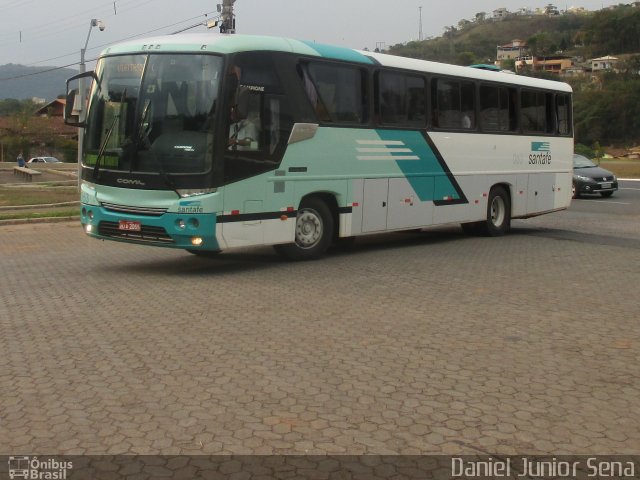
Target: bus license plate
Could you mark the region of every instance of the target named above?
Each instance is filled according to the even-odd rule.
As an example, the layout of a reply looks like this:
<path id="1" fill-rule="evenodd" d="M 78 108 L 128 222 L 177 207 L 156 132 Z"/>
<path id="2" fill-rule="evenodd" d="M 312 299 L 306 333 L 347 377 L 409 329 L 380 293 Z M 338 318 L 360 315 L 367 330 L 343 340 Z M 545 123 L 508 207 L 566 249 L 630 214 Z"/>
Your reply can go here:
<path id="1" fill-rule="evenodd" d="M 610 183 L 603 183 L 599 186 L 602 188 L 611 188 L 612 184 Z"/>
<path id="2" fill-rule="evenodd" d="M 141 223 L 137 221 L 133 221 L 121 220 L 119 222 L 119 230 L 130 231 L 141 231 Z"/>

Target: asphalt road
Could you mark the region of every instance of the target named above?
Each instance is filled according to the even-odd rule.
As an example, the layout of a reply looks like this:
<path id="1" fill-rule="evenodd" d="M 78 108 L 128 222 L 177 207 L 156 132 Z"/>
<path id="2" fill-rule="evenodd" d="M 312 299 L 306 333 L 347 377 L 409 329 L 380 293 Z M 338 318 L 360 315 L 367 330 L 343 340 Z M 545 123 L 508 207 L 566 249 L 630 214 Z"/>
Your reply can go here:
<path id="1" fill-rule="evenodd" d="M 640 213 L 640 181 L 619 181 L 619 189 L 611 198 L 603 198 L 599 195 L 584 195 L 574 201 L 571 210 L 577 212 L 592 213 L 597 214 L 602 213 L 614 215 L 634 215 Z"/>
<path id="2" fill-rule="evenodd" d="M 625 182 L 613 198 L 576 199 L 568 211 L 513 223 L 513 233 L 501 238 L 466 237 L 457 227 L 439 228 L 425 233 L 380 235 L 364 239 L 347 249 L 334 249 L 321 261 L 301 263 L 284 262 L 266 247 L 224 253 L 214 259 L 201 259 L 184 252 L 100 241 L 85 237 L 77 223 L 0 226 L 0 454 L 219 454 L 238 453 L 459 454 L 573 454 L 640 453 L 640 329 L 638 321 L 638 286 L 640 282 L 640 182 Z"/>

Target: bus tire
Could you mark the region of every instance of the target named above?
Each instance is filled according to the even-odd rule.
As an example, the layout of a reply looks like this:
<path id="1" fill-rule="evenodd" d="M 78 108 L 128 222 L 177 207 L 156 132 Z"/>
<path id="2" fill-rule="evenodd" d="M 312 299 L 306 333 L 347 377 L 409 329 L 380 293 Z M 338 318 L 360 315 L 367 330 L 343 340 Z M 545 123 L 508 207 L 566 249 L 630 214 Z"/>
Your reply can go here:
<path id="1" fill-rule="evenodd" d="M 500 186 L 495 186 L 490 192 L 488 200 L 486 220 L 481 223 L 481 231 L 484 235 L 493 237 L 497 236 L 501 236 L 508 232 L 510 228 L 511 216 L 511 204 L 510 197 L 506 189 Z"/>
<path id="2" fill-rule="evenodd" d="M 298 210 L 296 218 L 295 235 L 295 239 L 294 243 L 279 245 L 274 246 L 275 250 L 281 255 L 289 259 L 298 261 L 303 260 L 311 260 L 319 258 L 324 254 L 330 245 L 334 237 L 334 222 L 332 213 L 328 206 L 321 199 L 315 198 L 310 198 L 303 201 Z"/>

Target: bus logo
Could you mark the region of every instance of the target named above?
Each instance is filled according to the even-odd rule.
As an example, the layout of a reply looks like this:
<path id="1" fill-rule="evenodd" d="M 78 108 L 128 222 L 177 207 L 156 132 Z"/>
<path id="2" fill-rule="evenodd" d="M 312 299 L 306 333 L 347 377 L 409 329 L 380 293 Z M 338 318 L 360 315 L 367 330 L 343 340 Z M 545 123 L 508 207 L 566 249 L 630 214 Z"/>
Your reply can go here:
<path id="1" fill-rule="evenodd" d="M 19 478 L 29 478 L 29 456 L 10 456 L 8 460 L 8 471 L 10 479 Z"/>
<path id="2" fill-rule="evenodd" d="M 8 456 L 8 473 L 11 480 L 18 478 L 31 479 L 53 479 L 64 480 L 68 478 L 69 471 L 74 467 L 72 461 L 58 460 L 51 458 L 42 460 L 35 456 L 31 457 L 27 456 Z"/>
<path id="3" fill-rule="evenodd" d="M 532 152 L 529 156 L 529 165 L 550 165 L 552 159 L 551 150 L 551 146 L 550 142 L 531 142 L 531 148 Z"/>
<path id="4" fill-rule="evenodd" d="M 551 146 L 550 142 L 532 142 L 531 145 L 531 150 L 534 152 L 550 152 L 551 150 Z"/>

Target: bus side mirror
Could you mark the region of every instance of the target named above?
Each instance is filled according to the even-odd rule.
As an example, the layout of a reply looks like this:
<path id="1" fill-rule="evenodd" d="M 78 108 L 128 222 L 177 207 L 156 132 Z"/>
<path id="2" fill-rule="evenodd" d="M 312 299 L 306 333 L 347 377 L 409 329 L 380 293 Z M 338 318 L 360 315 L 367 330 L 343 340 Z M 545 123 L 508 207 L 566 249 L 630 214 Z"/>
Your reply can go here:
<path id="1" fill-rule="evenodd" d="M 67 80 L 67 88 L 66 101 L 64 111 L 64 121 L 66 125 L 83 128 L 87 125 L 83 118 L 85 113 L 87 113 L 82 110 L 86 108 L 89 88 L 85 88 L 84 96 L 80 94 L 82 88 L 86 85 L 90 85 L 85 79 L 89 77 L 96 80 L 95 72 L 91 71 L 76 75 Z"/>
<path id="2" fill-rule="evenodd" d="M 79 89 L 72 89 L 67 91 L 66 102 L 64 110 L 64 122 L 66 125 L 78 127 L 84 127 L 85 123 L 80 121 L 80 116 L 81 110 L 79 104 Z"/>

